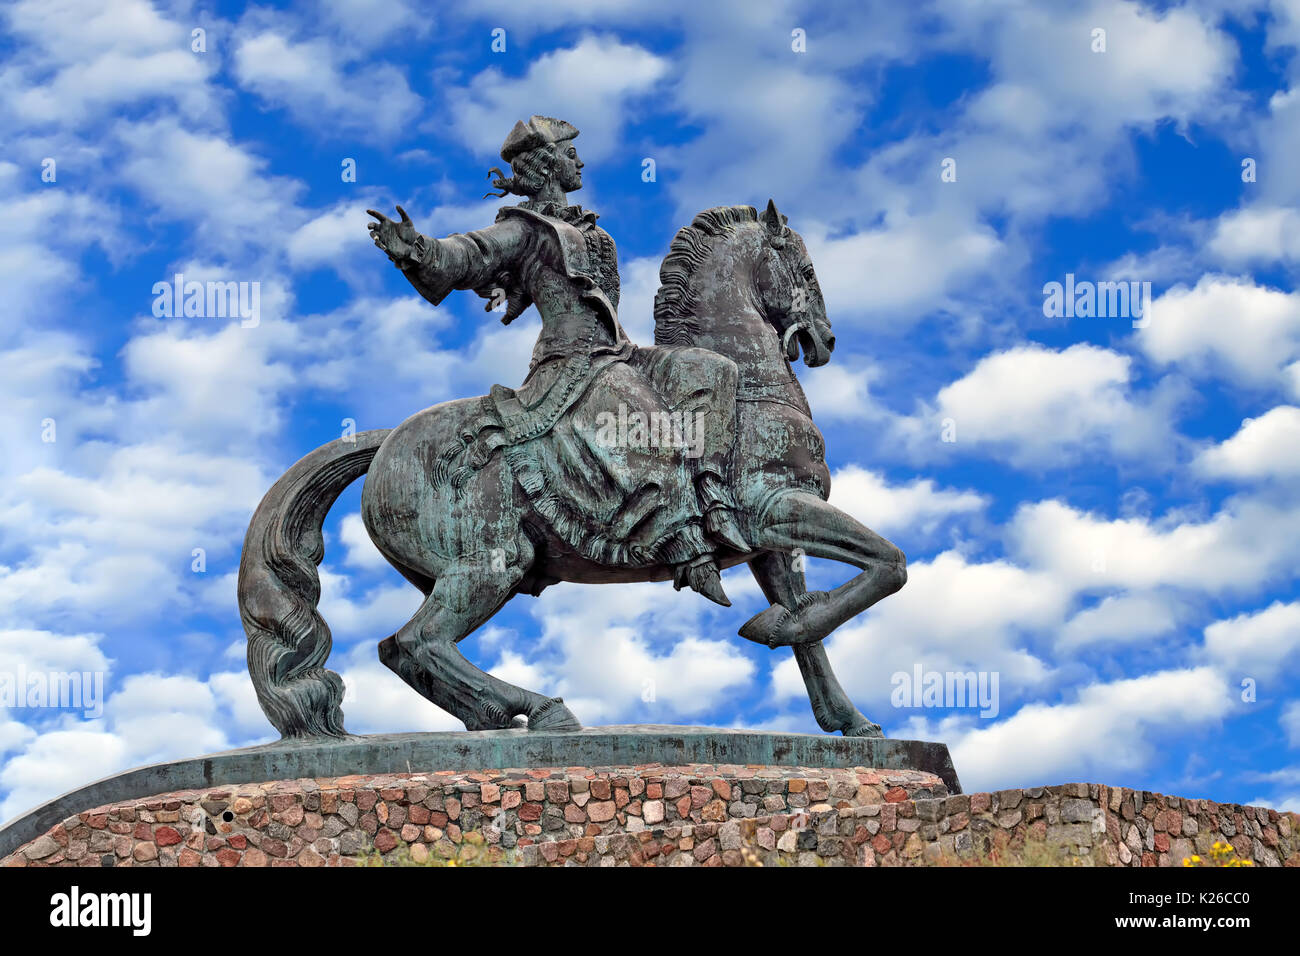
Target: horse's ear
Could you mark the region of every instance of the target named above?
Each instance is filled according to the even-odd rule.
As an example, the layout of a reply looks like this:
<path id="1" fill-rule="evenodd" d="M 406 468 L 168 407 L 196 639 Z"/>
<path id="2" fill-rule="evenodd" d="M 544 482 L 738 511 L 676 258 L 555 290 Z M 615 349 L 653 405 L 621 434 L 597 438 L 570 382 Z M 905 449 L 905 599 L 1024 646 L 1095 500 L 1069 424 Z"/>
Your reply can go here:
<path id="1" fill-rule="evenodd" d="M 768 204 L 761 217 L 769 233 L 775 235 L 779 235 L 782 230 L 782 221 L 773 199 L 769 198 Z"/>
<path id="2" fill-rule="evenodd" d="M 786 234 L 787 217 L 779 213 L 773 199 L 770 198 L 766 208 L 760 217 L 763 221 L 770 238 L 776 241 Z"/>

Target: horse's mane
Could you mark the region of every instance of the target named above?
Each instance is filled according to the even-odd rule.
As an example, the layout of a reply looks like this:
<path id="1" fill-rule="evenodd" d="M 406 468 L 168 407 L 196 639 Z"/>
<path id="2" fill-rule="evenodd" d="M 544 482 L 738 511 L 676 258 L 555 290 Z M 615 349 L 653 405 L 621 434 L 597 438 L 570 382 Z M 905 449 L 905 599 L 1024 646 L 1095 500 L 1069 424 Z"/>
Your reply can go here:
<path id="1" fill-rule="evenodd" d="M 691 286 L 692 276 L 710 256 L 713 239 L 734 232 L 737 226 L 758 221 L 756 208 L 746 205 L 712 207 L 696 215 L 692 222 L 678 231 L 661 266 L 660 273 L 661 285 L 654 300 L 655 340 L 657 345 L 693 345 L 699 330 L 694 309 L 694 293 Z"/>

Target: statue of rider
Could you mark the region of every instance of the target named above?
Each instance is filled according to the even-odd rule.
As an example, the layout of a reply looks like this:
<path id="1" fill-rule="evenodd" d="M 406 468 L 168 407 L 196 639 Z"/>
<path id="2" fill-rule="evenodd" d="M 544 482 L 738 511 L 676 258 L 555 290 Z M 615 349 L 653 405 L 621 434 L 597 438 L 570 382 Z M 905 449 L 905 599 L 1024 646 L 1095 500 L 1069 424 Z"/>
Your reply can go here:
<path id="1" fill-rule="evenodd" d="M 719 604 L 730 605 L 719 580 L 718 557 L 724 548 L 744 554 L 751 550 L 740 527 L 729 485 L 730 453 L 734 435 L 736 368 L 729 358 L 705 349 L 634 345 L 618 322 L 619 280 L 615 243 L 591 212 L 568 202 L 567 193 L 582 187 L 582 163 L 573 144 L 579 130 L 565 121 L 536 115 L 512 129 L 499 153 L 514 175 L 491 169 L 498 196 L 520 195 L 524 201 L 501 209 L 492 227 L 439 239 L 419 234 L 400 205 L 398 222 L 371 210 L 370 235 L 426 300 L 437 305 L 453 290 L 472 290 L 489 301 L 487 310 L 504 303 L 506 324 L 535 303 L 543 321 L 527 378 L 516 390 L 496 385 L 484 400 L 475 453 L 478 461 L 500 449 L 519 483 L 562 544 L 604 568 L 662 563 L 673 566 L 675 587 L 689 586 Z M 647 443 L 641 433 L 624 443 L 608 441 L 610 415 L 627 416 L 668 413 L 678 425 L 701 424 L 691 455 L 680 442 Z"/>

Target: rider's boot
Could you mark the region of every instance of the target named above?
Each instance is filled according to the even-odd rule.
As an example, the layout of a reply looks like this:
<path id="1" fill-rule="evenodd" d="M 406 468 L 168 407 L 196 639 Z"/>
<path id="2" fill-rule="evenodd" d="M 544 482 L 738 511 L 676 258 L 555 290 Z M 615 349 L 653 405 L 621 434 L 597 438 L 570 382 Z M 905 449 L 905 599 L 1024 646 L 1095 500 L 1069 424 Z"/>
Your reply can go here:
<path id="1" fill-rule="evenodd" d="M 716 472 L 706 471 L 699 475 L 696 486 L 704 516 L 705 530 L 711 539 L 741 553 L 752 551 L 736 518 L 737 507 L 728 487 Z"/>
<path id="2" fill-rule="evenodd" d="M 706 553 L 688 562 L 682 562 L 674 567 L 674 588 L 680 591 L 685 585 L 723 607 L 730 607 L 731 603 L 722 586 L 718 567 L 713 555 Z"/>

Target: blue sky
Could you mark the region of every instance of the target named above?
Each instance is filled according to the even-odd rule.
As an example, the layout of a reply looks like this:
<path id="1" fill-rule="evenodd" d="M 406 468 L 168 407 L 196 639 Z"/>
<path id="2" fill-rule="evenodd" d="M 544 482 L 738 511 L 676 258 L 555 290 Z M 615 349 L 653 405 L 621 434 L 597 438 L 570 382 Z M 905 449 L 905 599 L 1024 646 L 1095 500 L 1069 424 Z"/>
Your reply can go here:
<path id="1" fill-rule="evenodd" d="M 586 186 L 571 199 L 597 211 L 620 248 L 623 325 L 647 343 L 659 263 L 675 230 L 708 206 L 775 201 L 808 244 L 840 343 L 830 366 L 798 370 L 827 441 L 835 503 L 898 544 L 910 557 L 909 585 L 826 641 L 841 683 L 888 735 L 947 740 L 968 790 L 1088 780 L 1300 810 L 1300 291 L 1300 179 L 1300 1 L 1164 4 L 655 2 L 436 5 L 364 0 L 283 6 L 54 0 L 6 5 L 0 42 L 0 283 L 0 672 L 103 671 L 104 713 L 0 706 L 0 819 L 111 771 L 271 739 L 246 677 L 234 585 L 242 536 L 259 497 L 288 465 L 354 420 L 359 429 L 392 426 L 427 405 L 521 381 L 538 327 L 534 310 L 506 329 L 470 295 L 430 307 L 368 242 L 365 209 L 403 204 L 423 232 L 441 236 L 490 224 L 500 201 L 480 198 L 508 128 L 535 112 L 578 125 Z M 500 677 L 563 698 L 586 725 L 656 721 L 817 731 L 792 657 L 743 642 L 734 631 L 764 603 L 744 568 L 726 575 L 731 611 L 665 584 L 559 588 L 515 601 L 461 647 Z M 460 728 L 379 665 L 374 646 L 409 617 L 420 597 L 371 548 L 357 514 L 360 482 L 343 495 L 327 522 L 322 601 L 353 732 Z M 260 321 L 153 316 L 153 285 L 179 272 L 191 279 L 260 283 Z M 1046 317 L 1043 287 L 1072 273 L 1080 281 L 1149 281 L 1154 301 L 1143 319 Z M 893 707 L 892 674 L 924 670 L 997 673 L 999 710 Z M 835 586 L 849 569 L 812 562 L 813 586 Z"/>

